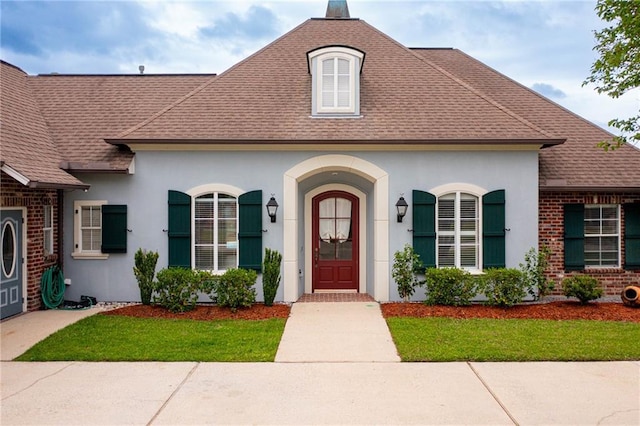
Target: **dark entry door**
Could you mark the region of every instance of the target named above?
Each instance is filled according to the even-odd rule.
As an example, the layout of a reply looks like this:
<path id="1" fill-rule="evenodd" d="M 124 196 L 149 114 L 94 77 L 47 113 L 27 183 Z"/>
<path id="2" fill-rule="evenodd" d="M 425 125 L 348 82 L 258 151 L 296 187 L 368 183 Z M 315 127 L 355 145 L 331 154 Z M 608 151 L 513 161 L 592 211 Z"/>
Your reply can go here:
<path id="1" fill-rule="evenodd" d="M 22 244 L 22 211 L 18 210 L 0 210 L 0 318 L 5 318 L 22 312 L 23 303 Z"/>
<path id="2" fill-rule="evenodd" d="M 313 198 L 313 279 L 313 291 L 358 291 L 359 287 L 358 267 L 359 251 L 359 199 L 354 195 L 341 191 L 331 191 L 319 195 Z"/>

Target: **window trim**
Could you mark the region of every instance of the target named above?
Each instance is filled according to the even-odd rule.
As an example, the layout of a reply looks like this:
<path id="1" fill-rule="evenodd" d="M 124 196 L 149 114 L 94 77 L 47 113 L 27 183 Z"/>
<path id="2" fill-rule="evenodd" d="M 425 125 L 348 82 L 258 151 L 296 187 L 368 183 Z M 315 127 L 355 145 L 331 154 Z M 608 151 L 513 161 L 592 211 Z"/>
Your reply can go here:
<path id="1" fill-rule="evenodd" d="M 586 225 L 587 219 L 586 210 L 592 208 L 615 207 L 617 212 L 617 227 L 616 234 L 587 234 L 585 229 L 583 231 L 584 245 L 583 253 L 584 251 L 584 269 L 587 270 L 610 269 L 620 269 L 622 266 L 622 251 L 621 204 L 590 204 L 584 203 L 584 209 L 583 226 Z M 586 254 L 587 239 L 590 238 L 602 237 L 607 236 L 611 237 L 613 236 L 617 237 L 617 261 L 615 265 L 587 265 Z M 599 251 L 601 258 L 602 251 Z M 603 221 L 601 217 L 599 221 Z"/>
<path id="2" fill-rule="evenodd" d="M 71 254 L 74 259 L 97 260 L 104 260 L 109 258 L 109 254 L 98 251 L 90 251 L 82 250 L 82 241 L 81 216 L 80 212 L 83 207 L 101 207 L 109 203 L 105 200 L 80 200 L 74 202 L 74 247 Z M 101 230 L 102 228 L 102 216 L 101 218 Z"/>
<path id="3" fill-rule="evenodd" d="M 360 113 L 360 81 L 359 77 L 361 72 L 365 54 L 359 50 L 343 46 L 330 46 L 313 50 L 307 53 L 309 71 L 312 76 L 312 116 L 317 117 L 357 117 Z M 322 103 L 323 98 L 322 93 L 322 65 L 324 60 L 330 60 L 343 59 L 348 61 L 349 65 L 349 83 L 350 87 L 349 100 L 349 107 L 342 107 L 336 106 L 328 107 L 324 107 Z"/>
<path id="4" fill-rule="evenodd" d="M 45 257 L 49 256 L 54 254 L 54 220 L 53 216 L 54 212 L 53 205 L 51 204 L 44 204 L 43 207 L 43 253 Z M 47 210 L 49 210 L 49 223 L 46 222 L 47 216 Z M 49 240 L 49 244 L 47 244 L 47 234 L 50 234 Z"/>

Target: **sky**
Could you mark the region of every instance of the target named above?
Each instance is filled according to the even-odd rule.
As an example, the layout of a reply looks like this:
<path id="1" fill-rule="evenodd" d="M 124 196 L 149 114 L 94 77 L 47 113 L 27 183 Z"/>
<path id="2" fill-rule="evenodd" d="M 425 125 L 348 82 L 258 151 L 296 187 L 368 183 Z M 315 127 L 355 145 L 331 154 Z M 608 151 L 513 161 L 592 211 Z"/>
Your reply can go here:
<path id="1" fill-rule="evenodd" d="M 147 73 L 221 73 L 310 18 L 324 17 L 328 0 L 306 0 L 258 1 L 250 0 L 150 1 L 48 1 L 0 0 L 0 58 L 32 74 L 135 74 L 143 64 Z M 640 108 L 640 91 L 636 90 L 616 99 L 597 94 L 593 86 L 582 86 L 596 57 L 594 31 L 605 27 L 594 11 L 596 0 L 525 0 L 491 1 L 475 0 L 457 1 L 416 0 L 410 1 L 348 0 L 351 17 L 362 19 L 407 47 L 453 47 L 461 50 L 500 72 L 604 128 L 610 119 L 635 116 Z"/>

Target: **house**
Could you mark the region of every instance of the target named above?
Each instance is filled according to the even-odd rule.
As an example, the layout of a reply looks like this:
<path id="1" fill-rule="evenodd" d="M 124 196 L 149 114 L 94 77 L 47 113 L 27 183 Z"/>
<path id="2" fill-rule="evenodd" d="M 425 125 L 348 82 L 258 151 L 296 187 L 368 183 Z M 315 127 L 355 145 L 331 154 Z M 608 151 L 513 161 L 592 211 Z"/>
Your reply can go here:
<path id="1" fill-rule="evenodd" d="M 283 253 L 283 278 L 276 300 L 295 301 L 304 293 L 331 291 L 366 292 L 379 301 L 399 300 L 391 272 L 394 252 L 411 243 L 427 266 L 458 266 L 476 273 L 491 267 L 518 267 L 530 247 L 550 246 L 552 253 L 548 275 L 558 283 L 566 276 L 583 270 L 599 278 L 608 294 L 618 294 L 625 285 L 640 283 L 640 151 L 630 145 L 606 154 L 596 144 L 612 135 L 458 50 L 407 48 L 363 21 L 350 18 L 346 2 L 330 1 L 325 18 L 310 19 L 220 75 L 124 76 L 58 75 L 28 76 L 10 64 L 2 63 L 3 106 L 2 197 L 3 220 L 14 207 L 42 211 L 42 204 L 5 196 L 5 187 L 29 196 L 34 190 L 16 157 L 5 156 L 5 145 L 15 154 L 30 149 L 55 154 L 24 156 L 72 182 L 51 187 L 56 199 L 54 238 L 61 241 L 54 260 L 63 264 L 69 299 L 91 294 L 101 300 L 140 300 L 132 270 L 134 253 L 139 247 L 160 252 L 159 267 L 182 266 L 219 272 L 235 267 L 259 269 L 265 246 Z M 35 239 L 29 241 L 25 290 L 36 296 L 42 254 L 30 255 Z M 20 125 L 23 109 L 36 115 L 39 127 Z M 4 120 L 14 120 L 23 133 L 8 137 Z M 273 198 L 279 207 L 272 220 L 264 206 Z M 45 232 L 39 222 L 27 223 L 34 235 Z M 406 215 L 398 215 L 396 204 L 408 203 Z M 25 105 L 4 99 L 8 90 Z M 36 135 L 43 140 L 39 145 L 29 143 Z M 38 308 L 35 299 L 22 309 Z M 260 276 L 256 288 L 261 298 Z"/>

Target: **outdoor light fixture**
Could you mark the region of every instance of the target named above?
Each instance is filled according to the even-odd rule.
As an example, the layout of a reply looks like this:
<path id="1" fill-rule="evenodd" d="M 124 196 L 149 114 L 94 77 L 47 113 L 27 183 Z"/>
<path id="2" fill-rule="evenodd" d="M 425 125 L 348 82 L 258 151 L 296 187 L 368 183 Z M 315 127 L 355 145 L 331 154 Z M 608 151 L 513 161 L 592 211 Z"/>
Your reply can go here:
<path id="1" fill-rule="evenodd" d="M 397 209 L 397 222 L 400 223 L 402 222 L 404 217 L 407 213 L 408 205 L 406 201 L 402 195 L 401 195 L 399 199 L 395 205 Z"/>
<path id="2" fill-rule="evenodd" d="M 268 213 L 269 216 L 271 220 L 271 224 L 276 222 L 276 214 L 278 207 L 279 206 L 274 197 L 273 193 L 270 199 L 267 203 L 266 206 Z"/>

